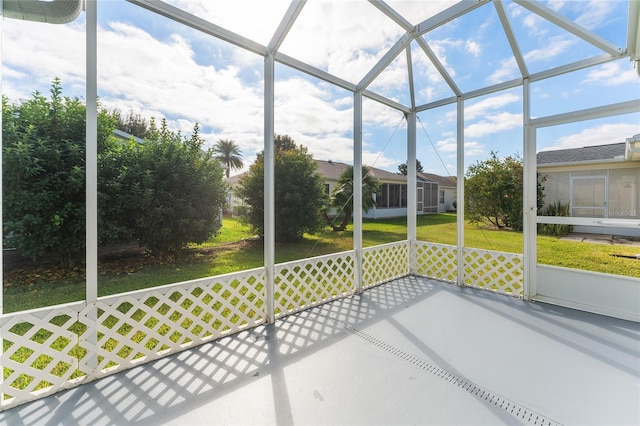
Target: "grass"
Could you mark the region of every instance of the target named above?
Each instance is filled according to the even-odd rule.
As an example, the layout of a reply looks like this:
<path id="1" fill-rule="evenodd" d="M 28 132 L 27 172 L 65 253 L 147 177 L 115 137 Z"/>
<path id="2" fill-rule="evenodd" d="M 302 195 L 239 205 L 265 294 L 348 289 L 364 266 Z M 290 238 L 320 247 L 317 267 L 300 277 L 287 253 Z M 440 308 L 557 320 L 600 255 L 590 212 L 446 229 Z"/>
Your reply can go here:
<path id="1" fill-rule="evenodd" d="M 225 218 L 219 235 L 204 244 L 190 247 L 188 255 L 174 262 L 162 262 L 142 254 L 132 258 L 101 262 L 99 280 L 99 295 L 103 296 L 254 268 L 263 266 L 263 247 L 261 241 L 253 239 L 249 228 L 235 218 Z M 82 271 L 64 275 L 55 274 L 45 268 L 14 271 L 5 277 L 4 301 L 5 313 L 82 300 L 85 294 L 84 283 L 85 277 Z M 636 247 L 600 245 L 561 240 L 551 236 L 538 236 L 538 263 L 637 277 L 640 277 L 640 264 L 637 260 L 615 257 L 610 254 L 635 255 L 640 250 Z M 328 228 L 316 235 L 309 235 L 302 241 L 292 244 L 276 245 L 276 263 L 350 250 L 353 244 L 353 233 L 350 226 L 348 231 L 336 233 Z M 522 253 L 523 240 L 521 233 L 478 227 L 465 222 L 465 246 L 469 247 L 516 253 Z M 417 221 L 417 236 L 419 240 L 456 245 L 456 216 L 452 214 L 421 215 Z M 363 243 L 365 247 L 397 241 L 406 240 L 406 218 L 380 220 L 365 220 L 363 224 Z"/>
<path id="2" fill-rule="evenodd" d="M 100 262 L 99 292 L 101 296 L 263 266 L 263 246 L 260 240 L 254 238 L 247 226 L 232 218 L 225 218 L 220 234 L 204 244 L 191 246 L 186 255 L 174 261 L 161 261 L 138 251 L 130 255 Z M 6 313 L 84 299 L 84 273 L 80 271 L 64 274 L 51 268 L 41 267 L 14 271 L 5 276 L 4 302 Z M 189 330 L 193 321 L 153 296 L 148 296 L 137 309 L 130 302 L 123 302 L 115 308 L 130 319 L 122 322 L 100 310 L 99 322 L 119 334 L 136 343 L 143 342 L 148 350 L 159 351 L 169 348 L 154 338 L 145 339 L 145 328 L 154 329 L 176 345 L 190 342 L 182 330 Z M 614 257 L 610 254 L 636 255 L 637 247 L 600 245 L 567 241 L 551 236 L 538 236 L 538 263 L 640 277 L 640 264 L 637 260 Z M 203 308 L 190 306 L 203 290 L 196 288 L 190 295 L 176 289 L 169 297 L 175 303 L 180 302 L 181 309 L 190 310 L 203 322 L 219 332 L 224 332 L 224 321 L 236 322 L 241 319 L 222 303 L 222 299 L 251 318 L 258 313 L 218 284 L 201 300 L 213 308 L 216 312 L 195 312 Z M 353 230 L 337 233 L 327 229 L 316 235 L 309 235 L 301 242 L 276 246 L 276 263 L 350 250 L 353 244 Z M 470 247 L 516 253 L 522 253 L 523 238 L 520 233 L 482 228 L 465 223 L 465 246 Z M 457 236 L 455 214 L 439 214 L 418 217 L 417 236 L 419 240 L 455 245 Z M 365 247 L 406 239 L 406 219 L 365 220 L 363 224 L 363 242 Z M 74 378 L 82 376 L 82 372 L 63 362 L 53 365 L 53 358 L 43 353 L 32 359 L 33 350 L 21 345 L 10 358 L 19 363 L 31 359 L 33 368 L 45 370 L 55 376 Z M 81 359 L 88 353 L 79 345 L 70 346 L 71 342 L 66 336 L 50 341 L 51 331 L 41 327 L 30 338 L 34 343 L 45 344 L 57 351 L 64 351 L 74 358 Z M 101 347 L 123 359 L 131 356 L 135 359 L 145 356 L 128 345 L 110 337 L 101 341 Z M 36 390 L 52 386 L 46 379 L 34 384 L 35 377 L 20 373 L 9 386 L 23 390 L 33 383 Z M 70 316 L 62 315 L 51 319 L 51 325 L 65 328 L 81 336 L 88 328 L 79 322 L 70 323 Z M 23 322 L 14 325 L 10 332 L 25 336 L 35 325 Z M 253 290 L 246 288 L 238 289 L 252 303 L 261 289 L 259 284 Z M 288 291 L 287 297 L 296 297 L 290 286 L 304 285 L 303 280 L 277 287 L 278 292 Z M 281 295 L 275 308 L 279 311 L 293 308 L 289 299 Z M 14 344 L 8 334 L 3 340 L 4 351 L 9 350 Z M 13 371 L 5 366 L 3 370 L 5 381 Z M 191 331 L 197 334 L 205 331 L 198 325 Z M 322 290 L 305 288 L 320 297 Z M 116 365 L 115 361 L 109 361 L 104 368 Z M 145 318 L 144 327 L 134 326 Z M 105 359 L 99 356 L 98 363 Z"/>

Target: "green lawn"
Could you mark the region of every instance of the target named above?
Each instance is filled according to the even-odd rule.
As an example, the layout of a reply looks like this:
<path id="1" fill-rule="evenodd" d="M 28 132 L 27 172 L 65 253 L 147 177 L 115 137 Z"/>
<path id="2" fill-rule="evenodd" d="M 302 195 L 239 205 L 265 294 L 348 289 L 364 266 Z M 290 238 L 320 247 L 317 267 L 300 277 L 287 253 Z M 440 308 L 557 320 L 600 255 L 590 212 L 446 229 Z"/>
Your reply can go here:
<path id="1" fill-rule="evenodd" d="M 224 218 L 221 234 L 204 244 L 191 247 L 186 257 L 174 262 L 159 262 L 141 254 L 134 258 L 101 263 L 101 272 L 99 278 L 99 295 L 102 296 L 263 266 L 263 248 L 260 240 L 255 239 L 247 226 L 233 218 Z M 61 275 L 42 269 L 15 271 L 6 278 L 4 293 L 5 312 L 9 312 L 75 301 L 84 299 L 84 273 Z M 636 247 L 600 245 L 561 240 L 555 237 L 539 236 L 538 241 L 538 263 L 640 277 L 640 261 L 610 256 L 616 254 L 635 255 L 640 250 Z M 333 253 L 352 249 L 353 234 L 350 226 L 348 231 L 336 233 L 327 228 L 319 234 L 307 237 L 302 241 L 294 244 L 278 245 L 276 249 L 276 263 Z M 517 253 L 522 253 L 522 233 L 482 228 L 465 223 L 465 246 L 477 248 Z M 456 216 L 452 214 L 421 215 L 418 219 L 417 236 L 419 240 L 456 245 Z M 406 219 L 365 220 L 363 226 L 363 241 L 365 247 L 406 239 Z"/>

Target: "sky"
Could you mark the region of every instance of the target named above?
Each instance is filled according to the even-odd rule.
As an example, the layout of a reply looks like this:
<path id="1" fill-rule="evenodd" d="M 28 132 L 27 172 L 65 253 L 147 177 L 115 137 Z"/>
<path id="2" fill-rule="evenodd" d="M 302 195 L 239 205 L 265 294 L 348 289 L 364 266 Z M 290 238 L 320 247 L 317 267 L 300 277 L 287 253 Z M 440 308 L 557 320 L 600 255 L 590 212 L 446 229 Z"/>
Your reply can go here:
<path id="1" fill-rule="evenodd" d="M 98 92 L 102 106 L 158 119 L 166 118 L 170 127 L 188 135 L 197 121 L 208 147 L 221 139 L 231 139 L 239 145 L 247 169 L 263 146 L 264 106 L 263 58 L 122 0 L 98 1 Z M 353 83 L 358 83 L 405 32 L 367 1 L 309 0 L 280 48 L 280 52 Z M 6 19 L 2 23 L 2 94 L 14 101 L 28 98 L 35 90 L 48 94 L 52 79 L 60 77 L 65 95 L 85 98 L 85 19 L 84 15 L 65 26 Z M 275 76 L 275 133 L 289 135 L 318 159 L 353 163 L 353 93 L 276 63 Z M 520 77 L 519 72 L 494 6 L 490 3 L 424 34 L 424 39 L 463 93 Z M 640 77 L 628 58 L 531 84 L 531 116 L 542 117 L 640 98 Z M 523 90 L 518 87 L 464 101 L 465 166 L 487 158 L 493 150 L 500 156 L 522 154 Z M 602 54 L 600 50 L 511 1 L 503 2 L 530 74 Z M 289 1 L 171 0 L 166 2 L 266 46 L 289 6 Z M 394 172 L 407 160 L 407 125 L 403 113 L 365 97 L 363 105 L 363 163 Z M 451 104 L 418 113 L 417 156 L 426 171 L 442 175 L 456 175 L 456 105 Z M 546 128 L 538 132 L 538 150 L 559 149 L 620 142 L 640 132 L 640 113 Z M 628 2 L 615 0 L 549 1 L 541 3 L 623 49 L 626 45 Z M 410 43 L 416 105 L 423 105 L 454 96 L 452 90 L 416 42 Z M 406 54 L 402 53 L 367 88 L 401 104 L 411 105 Z M 386 2 L 414 26 L 455 3 L 446 1 L 391 1 Z"/>

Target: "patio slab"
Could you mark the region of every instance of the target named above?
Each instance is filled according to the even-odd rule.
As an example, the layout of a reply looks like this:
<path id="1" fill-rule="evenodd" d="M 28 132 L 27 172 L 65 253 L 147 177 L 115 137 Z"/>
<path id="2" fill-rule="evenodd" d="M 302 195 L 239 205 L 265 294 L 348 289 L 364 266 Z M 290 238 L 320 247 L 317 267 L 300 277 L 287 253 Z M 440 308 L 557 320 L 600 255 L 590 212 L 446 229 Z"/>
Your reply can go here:
<path id="1" fill-rule="evenodd" d="M 504 296 L 415 277 L 406 277 L 357 295 L 291 315 L 271 325 L 257 327 L 1 413 L 1 424 L 147 424 L 151 425 L 232 424 L 540 424 L 640 424 L 640 324 Z"/>

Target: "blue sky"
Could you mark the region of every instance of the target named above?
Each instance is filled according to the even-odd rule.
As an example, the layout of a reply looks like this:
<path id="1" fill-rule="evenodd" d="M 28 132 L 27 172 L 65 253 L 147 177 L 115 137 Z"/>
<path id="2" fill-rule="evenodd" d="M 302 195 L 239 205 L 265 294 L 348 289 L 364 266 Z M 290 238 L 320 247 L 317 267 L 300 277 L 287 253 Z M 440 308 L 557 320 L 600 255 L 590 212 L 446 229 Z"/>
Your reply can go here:
<path id="1" fill-rule="evenodd" d="M 263 144 L 263 58 L 120 0 L 98 2 L 98 91 L 103 105 L 158 118 L 167 117 L 171 127 L 189 132 L 197 120 L 208 145 L 225 137 L 239 144 L 248 167 Z M 308 1 L 279 51 L 356 84 L 405 32 L 367 1 Z M 2 93 L 13 100 L 26 98 L 35 90 L 47 93 L 53 77 L 61 77 L 66 95 L 83 97 L 85 88 L 84 15 L 70 25 L 58 26 L 7 19 L 3 20 Z M 351 163 L 353 142 L 353 94 L 282 65 L 276 64 L 275 132 L 289 134 L 318 158 Z M 461 90 L 466 92 L 519 77 L 518 70 L 493 4 L 489 3 L 424 35 L 425 40 Z M 531 84 L 531 111 L 534 118 L 640 98 L 640 78 L 628 58 Z M 504 156 L 522 152 L 522 89 L 516 88 L 465 101 L 465 164 L 486 158 L 492 150 Z M 598 49 L 510 1 L 503 2 L 531 74 L 600 54 Z M 288 6 L 288 1 L 171 0 L 167 2 L 266 46 Z M 364 163 L 392 171 L 406 159 L 406 123 L 401 112 L 365 98 L 364 105 Z M 419 113 L 417 154 L 426 171 L 443 175 L 456 174 L 456 107 L 450 105 Z M 618 142 L 640 132 L 640 113 L 551 128 L 539 133 L 538 149 L 554 149 Z M 626 44 L 628 2 L 612 0 L 552 1 L 542 3 L 623 49 Z M 418 106 L 452 96 L 453 92 L 415 41 L 410 46 Z M 381 73 L 368 89 L 406 105 L 410 104 L 406 56 L 404 52 Z M 414 25 L 453 4 L 445 1 L 386 1 Z"/>

